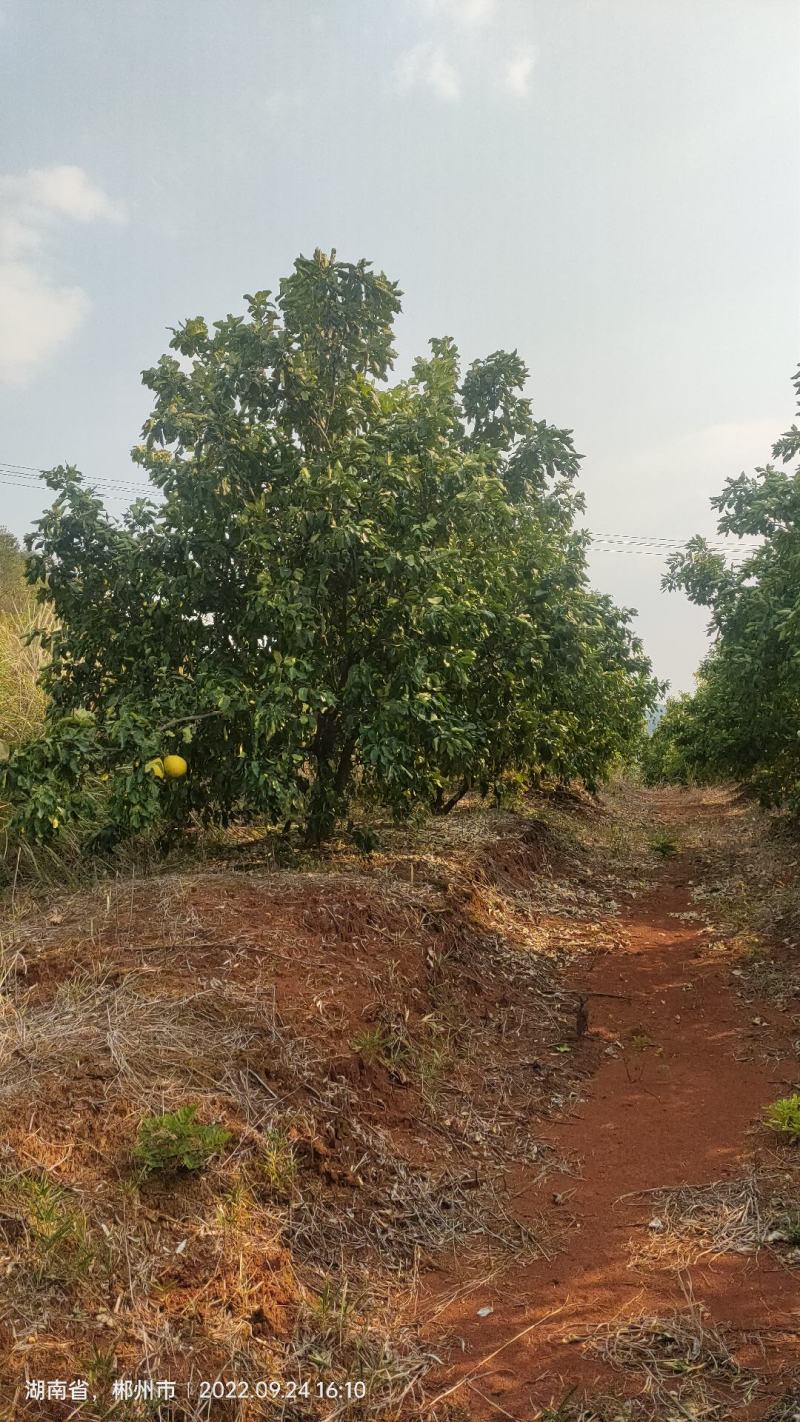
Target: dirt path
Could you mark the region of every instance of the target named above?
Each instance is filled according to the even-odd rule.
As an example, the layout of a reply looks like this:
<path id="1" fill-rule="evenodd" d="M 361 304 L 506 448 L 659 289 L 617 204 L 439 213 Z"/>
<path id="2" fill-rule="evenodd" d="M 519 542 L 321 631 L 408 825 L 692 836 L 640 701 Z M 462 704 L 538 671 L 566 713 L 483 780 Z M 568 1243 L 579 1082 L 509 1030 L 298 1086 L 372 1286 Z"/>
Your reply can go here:
<path id="1" fill-rule="evenodd" d="M 780 1032 L 787 1047 L 791 1022 L 776 1011 L 748 1008 L 731 990 L 728 965 L 713 956 L 697 919 L 680 917 L 691 910 L 692 857 L 686 853 L 666 864 L 658 886 L 619 916 L 627 949 L 595 959 L 581 975 L 581 986 L 614 996 L 590 998 L 590 1036 L 601 1042 L 601 1065 L 589 1082 L 586 1101 L 546 1133 L 559 1155 L 577 1160 L 577 1176 L 550 1177 L 545 1193 L 522 1180 L 516 1205 L 533 1218 L 545 1207 L 568 1226 L 563 1252 L 504 1274 L 443 1307 L 469 1281 L 456 1273 L 436 1280 L 437 1327 L 464 1341 L 463 1359 L 441 1376 L 441 1389 L 467 1378 L 451 1396 L 474 1418 L 507 1417 L 527 1422 L 574 1387 L 580 1392 L 639 1391 L 643 1381 L 587 1355 L 576 1337 L 597 1325 L 644 1312 L 662 1317 L 687 1308 L 687 1294 L 708 1309 L 707 1319 L 724 1326 L 740 1361 L 753 1366 L 781 1393 L 781 1380 L 800 1363 L 800 1307 L 796 1277 L 771 1253 L 710 1255 L 682 1271 L 644 1257 L 654 1240 L 652 1198 L 634 1193 L 732 1178 L 771 1147 L 758 1123 L 764 1104 L 791 1090 L 797 1078 L 797 1057 L 766 1059 L 760 1050 L 748 1051 L 763 1029 L 751 1021 L 757 1014 Z M 756 1408 L 737 1407 L 736 1417 L 765 1416 L 763 1400 Z M 544 1320 L 509 1347 L 502 1345 L 540 1318 Z M 482 1369 L 479 1361 L 502 1347 L 502 1352 Z"/>

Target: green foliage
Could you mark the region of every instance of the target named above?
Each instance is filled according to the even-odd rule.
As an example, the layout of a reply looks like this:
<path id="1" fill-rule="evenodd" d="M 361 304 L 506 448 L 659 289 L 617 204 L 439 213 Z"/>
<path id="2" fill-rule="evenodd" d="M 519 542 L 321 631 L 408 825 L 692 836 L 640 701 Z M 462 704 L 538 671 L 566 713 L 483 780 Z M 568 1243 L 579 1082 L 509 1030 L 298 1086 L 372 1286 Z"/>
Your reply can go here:
<path id="1" fill-rule="evenodd" d="M 4 617 L 14 610 L 27 590 L 24 574 L 25 566 L 24 555 L 14 534 L 0 525 L 0 617 Z"/>
<path id="2" fill-rule="evenodd" d="M 46 638 L 48 717 L 42 737 L 18 750 L 0 776 L 16 833 L 45 839 L 76 820 L 105 776 L 99 839 L 109 843 L 155 824 L 222 823 L 241 815 L 301 824 L 313 844 L 331 834 L 357 792 L 403 817 L 422 804 L 446 812 L 473 785 L 487 791 L 509 771 L 530 779 L 596 783 L 635 736 L 656 689 L 626 613 L 586 587 L 585 539 L 573 526 L 583 504 L 573 485 L 580 465 L 570 433 L 536 418 L 522 390 L 528 374 L 517 353 L 497 352 L 462 371 L 451 340 L 437 339 L 406 380 L 387 384 L 399 291 L 384 275 L 319 252 L 298 260 L 274 299 L 265 290 L 246 298 L 247 314 L 208 324 L 196 317 L 176 330 L 169 354 L 143 376 L 155 403 L 134 456 L 164 497 L 161 504 L 139 500 L 117 525 L 71 467 L 47 476 L 57 498 L 32 537 L 29 571 L 58 620 Z M 185 755 L 190 771 L 180 783 L 158 780 L 148 763 L 171 751 Z"/>
<path id="3" fill-rule="evenodd" d="M 700 730 L 696 713 L 697 698 L 684 693 L 681 697 L 668 699 L 661 718 L 652 733 L 641 745 L 639 759 L 645 785 L 673 784 L 688 785 L 697 779 L 697 736 Z"/>
<path id="4" fill-rule="evenodd" d="M 671 727 L 674 753 L 689 777 L 710 779 L 728 776 L 751 784 L 766 805 L 787 805 L 795 813 L 800 812 L 800 467 L 791 472 L 770 465 L 731 479 L 711 503 L 719 512 L 719 532 L 760 539 L 761 546 L 732 569 L 698 537 L 692 540 L 683 553 L 673 556 L 664 585 L 683 589 L 695 603 L 710 607 L 714 648 L 704 664 L 696 696 L 687 701 Z M 788 463 L 800 456 L 800 429 L 794 426 L 773 445 L 773 458 Z M 800 398 L 800 370 L 793 381 Z"/>
<path id="5" fill-rule="evenodd" d="M 378 1023 L 371 1027 L 365 1028 L 355 1036 L 351 1043 L 352 1050 L 364 1058 L 368 1063 L 381 1065 L 392 1072 L 412 1063 L 413 1053 L 407 1032 L 398 1030 L 396 1025 L 389 1023 Z"/>
<path id="6" fill-rule="evenodd" d="M 650 848 L 663 858 L 670 858 L 679 853 L 680 845 L 675 835 L 667 831 L 662 831 L 652 837 L 650 841 Z"/>
<path id="7" fill-rule="evenodd" d="M 0 1181 L 0 1204 L 7 1217 L 18 1221 L 24 1232 L 26 1244 L 26 1266 L 36 1284 L 71 1281 L 86 1273 L 92 1266 L 94 1255 L 89 1243 L 86 1216 L 60 1186 L 42 1173 L 21 1173 Z"/>
<path id="8" fill-rule="evenodd" d="M 196 1171 L 202 1169 L 212 1157 L 220 1152 L 231 1138 L 230 1132 L 216 1125 L 204 1125 L 196 1120 L 197 1106 L 187 1105 L 172 1112 L 144 1118 L 140 1124 L 136 1143 L 132 1152 L 135 1160 L 139 1163 L 144 1174 L 174 1171 Z"/>
<path id="9" fill-rule="evenodd" d="M 768 1127 L 776 1133 L 785 1137 L 794 1143 L 800 1141 L 800 1095 L 795 1094 L 788 1097 L 779 1099 L 772 1103 L 765 1109 L 764 1120 Z"/>
<path id="10" fill-rule="evenodd" d="M 293 1144 L 287 1131 L 279 1127 L 274 1127 L 264 1131 L 264 1144 L 259 1160 L 265 1181 L 270 1191 L 280 1198 L 286 1198 L 291 1195 L 297 1171 L 297 1164 Z"/>

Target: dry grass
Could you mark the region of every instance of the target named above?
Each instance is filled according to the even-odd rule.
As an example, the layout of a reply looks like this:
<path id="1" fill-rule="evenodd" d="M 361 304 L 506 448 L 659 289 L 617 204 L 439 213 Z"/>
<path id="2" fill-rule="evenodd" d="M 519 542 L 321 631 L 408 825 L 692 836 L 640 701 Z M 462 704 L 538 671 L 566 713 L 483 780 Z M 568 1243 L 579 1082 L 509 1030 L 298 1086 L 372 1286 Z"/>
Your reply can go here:
<path id="1" fill-rule="evenodd" d="M 714 1401 L 703 1387 L 679 1384 L 672 1392 L 666 1393 L 660 1389 L 657 1395 L 628 1398 L 612 1395 L 575 1397 L 569 1395 L 560 1403 L 552 1406 L 537 1414 L 536 1422 L 705 1422 L 730 1422 L 731 1413 L 727 1401 L 721 1404 Z M 795 1422 L 794 1414 L 779 1412 L 765 1422 Z"/>
<path id="2" fill-rule="evenodd" d="M 92 1060 L 96 1078 L 107 1082 L 106 1091 L 124 1092 L 127 1100 L 143 1109 L 166 1109 L 184 1099 L 187 1089 L 218 1088 L 228 1075 L 227 1063 L 250 1044 L 264 1025 L 249 1024 L 246 1011 L 235 1021 L 222 1012 L 213 990 L 175 997 L 147 993 L 150 975 L 132 970 L 119 981 L 101 964 L 96 975 L 81 971 L 57 985 L 52 996 L 42 1003 L 29 997 L 9 1004 L 0 1026 L 0 1058 L 8 1064 L 0 1082 L 0 1098 L 13 1098 L 24 1092 L 32 1097 L 46 1090 L 49 1078 L 71 1079 L 80 1061 Z"/>
<path id="3" fill-rule="evenodd" d="M 572 809 L 537 807 L 537 817 L 474 809 L 418 832 L 390 831 L 385 849 L 368 862 L 344 848 L 290 871 L 237 858 L 237 867 L 106 881 L 58 897 L 18 888 L 2 937 L 4 970 L 0 1003 L 0 1246 L 7 1283 L 0 1309 L 0 1343 L 8 1345 L 4 1377 L 20 1417 L 42 1415 L 21 1393 L 23 1377 L 89 1377 L 101 1396 L 114 1376 L 178 1379 L 182 1387 L 169 1419 L 207 1417 L 194 1387 L 200 1378 L 365 1380 L 368 1395 L 345 1404 L 284 1397 L 274 1416 L 407 1419 L 417 1415 L 423 1379 L 435 1361 L 412 1322 L 420 1266 L 468 1250 L 484 1273 L 558 1247 L 541 1223 L 517 1220 L 504 1183 L 508 1162 L 525 1161 L 542 1174 L 556 1166 L 534 1135 L 536 1118 L 575 1100 L 581 1085 L 572 1065 L 552 1052 L 568 1031 L 574 1003 L 558 986 L 563 965 L 610 938 L 608 926 L 626 872 L 626 851 L 606 852 L 613 819 L 589 808 L 571 837 Z M 142 1179 L 130 1155 L 142 1117 L 188 1105 L 232 1134 L 223 1155 L 192 1176 Z M 219 1422 L 261 1417 L 259 1400 L 232 1398 L 212 1404 Z M 113 1417 L 157 1416 L 150 1403 L 130 1404 Z M 603 881 L 592 871 L 602 837 Z"/>
<path id="4" fill-rule="evenodd" d="M 17 601 L 0 614 L 0 738 L 12 744 L 25 740 L 37 729 L 43 719 L 45 698 L 38 680 L 46 659 L 39 639 L 27 640 L 35 627 L 43 627 L 49 631 L 53 625 L 52 611 L 38 605 L 28 596 L 21 594 Z"/>
<path id="5" fill-rule="evenodd" d="M 752 1168 L 740 1179 L 717 1181 L 702 1187 L 685 1186 L 647 1195 L 647 1208 L 654 1213 L 644 1246 L 636 1246 L 635 1261 L 681 1268 L 707 1256 L 714 1257 L 726 1253 L 755 1253 L 764 1246 L 771 1249 L 789 1266 L 800 1266 L 800 1179 L 797 1172 L 784 1167 L 769 1170 Z"/>
<path id="6" fill-rule="evenodd" d="M 635 1373 L 651 1411 L 649 1415 L 660 1422 L 676 1422 L 680 1419 L 726 1419 L 734 1406 L 747 1405 L 760 1385 L 756 1377 L 740 1367 L 722 1332 L 708 1322 L 701 1306 L 689 1295 L 685 1310 L 662 1317 L 642 1316 L 599 1326 L 583 1337 L 585 1350 L 613 1368 Z"/>
<path id="7" fill-rule="evenodd" d="M 128 1370 L 138 1378 L 179 1377 L 190 1392 L 200 1376 L 293 1378 L 299 1371 L 342 1380 L 357 1364 L 370 1386 L 369 1406 L 355 1406 L 345 1415 L 370 1417 L 407 1389 L 411 1398 L 427 1357 L 403 1322 L 399 1297 L 362 1292 L 332 1328 L 336 1309 L 320 1302 L 347 1291 L 347 1279 L 363 1275 L 358 1254 L 380 1248 L 414 1272 L 415 1255 L 469 1230 L 456 1191 L 392 1162 L 395 1205 L 391 1218 L 379 1219 L 371 1190 L 363 1211 L 338 1207 L 317 1156 L 318 1122 L 308 1103 L 289 1111 L 272 1086 L 239 1064 L 255 1049 L 296 1084 L 311 1083 L 323 1114 L 347 1111 L 350 1097 L 341 1084 L 319 1082 L 317 1059 L 279 1020 L 272 1003 L 257 1003 L 236 985 L 174 994 L 146 970 L 132 970 L 119 979 L 107 965 L 94 974 L 78 971 L 44 995 L 38 985 L 8 997 L 0 1031 L 1 1099 L 15 1115 L 20 1101 L 44 1105 L 20 1122 L 8 1117 L 5 1167 L 0 1179 L 0 1248 L 5 1255 L 6 1293 L 0 1320 L 16 1339 L 16 1363 L 33 1376 L 84 1376 L 106 1341 L 114 1375 Z M 204 1118 L 220 1115 L 236 1134 L 231 1151 L 196 1179 L 173 1180 L 165 1197 L 159 1180 L 141 1182 L 130 1156 L 138 1122 L 146 1112 L 167 1109 L 189 1099 L 202 1101 Z M 286 1195 L 275 1175 L 275 1142 L 282 1134 L 299 1163 Z M 250 1418 L 262 1413 L 241 1400 L 214 1411 L 222 1417 Z M 45 1103 L 61 1097 L 68 1129 L 61 1133 Z M 388 1149 L 362 1133 L 373 1158 L 389 1159 Z M 204 1417 L 204 1407 L 187 1402 L 180 1416 Z M 300 1416 L 316 1416 L 313 1401 Z"/>
<path id="8" fill-rule="evenodd" d="M 686 1422 L 686 1418 L 696 1415 L 691 1412 L 677 1410 L 681 1405 L 680 1400 L 675 1401 L 673 1410 L 664 1411 L 662 1404 L 651 1399 L 628 1399 L 613 1395 L 576 1397 L 576 1389 L 572 1389 L 560 1402 L 552 1404 L 537 1415 L 536 1422 Z"/>
<path id="9" fill-rule="evenodd" d="M 353 1289 L 348 1272 L 303 1268 L 284 1243 L 285 1223 L 279 1212 L 240 1185 L 237 1189 L 200 1190 L 191 1202 L 184 1187 L 170 1212 L 163 1202 L 123 1181 L 100 1201 L 94 1188 L 79 1198 L 41 1171 L 9 1174 L 0 1184 L 0 1213 L 6 1276 L 2 1323 L 13 1319 L 16 1361 L 31 1376 L 94 1376 L 106 1400 L 83 1416 L 139 1415 L 111 1409 L 98 1367 L 105 1358 L 109 1376 L 178 1379 L 179 1407 L 164 1415 L 201 1419 L 209 1414 L 199 1395 L 200 1378 L 234 1378 L 253 1387 L 263 1377 L 283 1380 L 287 1416 L 332 1415 L 312 1396 L 293 1414 L 288 1390 L 296 1377 L 335 1383 L 358 1378 L 367 1383 L 367 1396 L 341 1412 L 346 1417 L 388 1417 L 414 1398 L 432 1359 L 405 1318 L 410 1312 L 408 1291 L 383 1289 L 380 1279 Z M 262 1418 L 262 1403 L 240 1398 L 216 1403 L 213 1415 L 228 1419 Z M 29 1415 L 20 1399 L 19 1417 Z"/>
<path id="10" fill-rule="evenodd" d="M 775 1405 L 763 1419 L 763 1422 L 800 1422 L 800 1387 L 795 1387 L 785 1394 Z"/>
<path id="11" fill-rule="evenodd" d="M 702 792 L 707 803 L 718 805 L 719 814 L 697 826 L 690 845 L 696 866 L 696 881 L 691 892 L 698 911 L 713 924 L 712 942 L 717 951 L 729 955 L 740 990 L 749 998 L 761 998 L 790 1009 L 800 994 L 800 842 L 796 826 L 781 813 L 767 811 L 731 789 Z"/>
<path id="12" fill-rule="evenodd" d="M 191 1391 L 199 1378 L 365 1380 L 368 1396 L 346 1404 L 284 1397 L 271 1417 L 399 1420 L 418 1416 L 424 1376 L 435 1361 L 413 1325 L 419 1270 L 431 1262 L 468 1256 L 483 1275 L 560 1246 L 540 1221 L 518 1220 L 505 1182 L 510 1164 L 523 1161 L 538 1179 L 563 1166 L 537 1139 L 537 1121 L 579 1099 L 582 1073 L 557 1049 L 574 1030 L 574 999 L 559 986 L 565 967 L 619 942 L 614 914 L 646 880 L 646 817 L 621 786 L 610 813 L 587 799 L 561 804 L 533 801 L 526 814 L 467 805 L 449 820 L 382 830 L 382 848 L 368 859 L 344 845 L 280 868 L 268 838 L 243 849 L 204 841 L 198 850 L 223 857 L 188 871 L 102 879 L 66 894 L 18 883 L 3 926 L 0 1013 L 0 1249 L 7 1287 L 0 1308 L 0 1379 L 16 1393 L 18 1416 L 41 1416 L 20 1392 L 23 1376 L 90 1376 L 100 1396 L 116 1375 L 180 1380 L 179 1398 L 168 1413 L 129 1403 L 113 1417 L 201 1420 L 212 1414 Z M 130 1155 L 141 1117 L 190 1105 L 232 1134 L 224 1152 L 195 1176 L 142 1180 Z M 212 1404 L 215 1422 L 246 1422 L 264 1415 L 260 1401 L 232 1398 Z"/>

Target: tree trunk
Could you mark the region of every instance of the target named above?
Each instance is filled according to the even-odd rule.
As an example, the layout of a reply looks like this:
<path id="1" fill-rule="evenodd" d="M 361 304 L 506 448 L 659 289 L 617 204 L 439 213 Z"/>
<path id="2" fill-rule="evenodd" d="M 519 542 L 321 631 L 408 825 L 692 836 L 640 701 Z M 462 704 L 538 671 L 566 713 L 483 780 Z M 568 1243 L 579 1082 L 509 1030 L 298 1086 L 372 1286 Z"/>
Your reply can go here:
<path id="1" fill-rule="evenodd" d="M 470 788 L 470 781 L 464 780 L 455 792 L 445 801 L 441 800 L 437 794 L 437 804 L 434 809 L 434 813 L 444 816 L 450 813 L 466 794 Z"/>
<path id="2" fill-rule="evenodd" d="M 352 771 L 352 763 L 358 735 L 355 731 L 342 738 L 341 723 L 337 712 L 329 710 L 320 713 L 310 757 L 314 768 L 314 776 L 309 795 L 306 819 L 305 842 L 309 847 L 319 847 L 334 831 L 337 821 L 347 809 L 349 799 L 348 784 Z"/>

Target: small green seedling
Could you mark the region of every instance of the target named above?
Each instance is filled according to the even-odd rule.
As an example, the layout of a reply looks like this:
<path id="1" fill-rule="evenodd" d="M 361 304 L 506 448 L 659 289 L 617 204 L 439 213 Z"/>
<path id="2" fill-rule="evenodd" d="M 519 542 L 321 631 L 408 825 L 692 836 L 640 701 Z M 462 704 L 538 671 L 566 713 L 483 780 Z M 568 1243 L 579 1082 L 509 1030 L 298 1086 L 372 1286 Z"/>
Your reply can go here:
<path id="1" fill-rule="evenodd" d="M 44 1174 L 22 1174 L 0 1184 L 0 1208 L 22 1226 L 27 1240 L 28 1252 L 27 1266 L 31 1277 L 36 1283 L 51 1281 L 67 1282 L 77 1280 L 91 1269 L 94 1256 L 89 1244 L 86 1217 L 61 1187 Z"/>
<path id="2" fill-rule="evenodd" d="M 679 845 L 674 835 L 667 832 L 661 832 L 654 836 L 650 841 L 650 846 L 651 850 L 665 858 L 675 856 L 679 851 Z"/>
<path id="3" fill-rule="evenodd" d="M 765 1109 L 764 1116 L 765 1123 L 771 1130 L 795 1143 L 800 1142 L 800 1094 L 793 1094 L 792 1096 L 781 1098 L 772 1103 Z"/>
<path id="4" fill-rule="evenodd" d="M 287 1132 L 279 1126 L 266 1131 L 264 1135 L 264 1147 L 261 1157 L 261 1166 L 269 1189 L 281 1198 L 291 1195 L 297 1169 L 297 1163 L 292 1142 Z"/>
<path id="5" fill-rule="evenodd" d="M 231 1138 L 230 1132 L 216 1125 L 204 1125 L 196 1120 L 197 1106 L 188 1105 L 171 1112 L 144 1118 L 140 1123 L 137 1140 L 132 1152 L 141 1167 L 143 1174 L 178 1171 L 197 1171 L 207 1165 L 211 1158 L 220 1152 Z"/>
<path id="6" fill-rule="evenodd" d="M 406 1031 L 394 1024 L 379 1023 L 369 1028 L 366 1028 L 354 1037 L 350 1045 L 352 1049 L 363 1057 L 367 1062 L 380 1064 L 390 1071 L 400 1070 L 404 1066 L 410 1066 L 413 1058 L 413 1052 Z"/>

